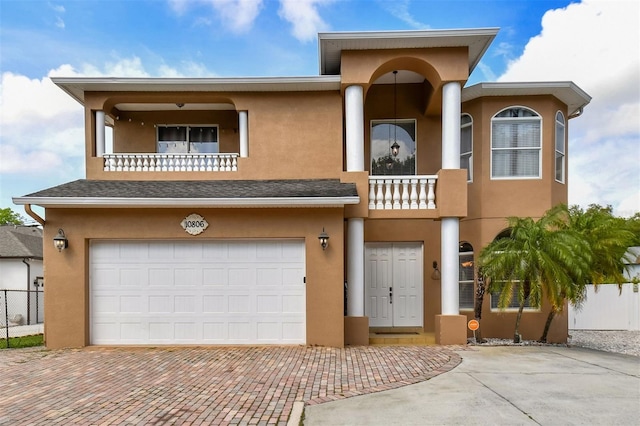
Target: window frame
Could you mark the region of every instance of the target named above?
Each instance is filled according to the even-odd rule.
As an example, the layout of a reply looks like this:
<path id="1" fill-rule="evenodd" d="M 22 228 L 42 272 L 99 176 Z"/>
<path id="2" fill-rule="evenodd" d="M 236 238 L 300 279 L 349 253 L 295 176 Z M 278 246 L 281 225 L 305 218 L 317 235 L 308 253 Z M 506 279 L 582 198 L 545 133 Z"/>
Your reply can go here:
<path id="1" fill-rule="evenodd" d="M 207 154 L 220 154 L 220 126 L 217 124 L 156 124 L 156 153 L 188 155 Z M 185 128 L 185 141 L 172 141 L 175 142 L 184 142 L 188 150 L 185 152 L 176 152 L 160 151 L 160 142 L 173 142 L 171 141 L 160 141 L 160 128 L 170 128 L 175 127 L 178 129 Z M 215 137 L 216 141 L 211 143 L 215 144 L 215 151 L 209 152 L 192 152 L 192 143 L 200 143 L 198 142 L 192 142 L 190 138 L 190 133 L 192 129 L 196 129 L 198 128 L 208 128 L 215 129 Z"/>
<path id="2" fill-rule="evenodd" d="M 459 264 L 459 275 L 458 280 L 459 292 L 459 298 L 458 302 L 460 311 L 473 311 L 475 308 L 475 271 L 474 267 L 475 261 L 473 247 L 469 242 L 461 242 L 459 245 L 459 254 L 458 258 Z M 471 302 L 471 306 L 462 306 L 462 300 L 460 296 L 462 293 L 462 286 L 471 286 L 471 291 L 472 297 Z M 471 272 L 471 279 L 463 279 L 463 268 L 471 268 L 466 270 Z M 471 256 L 471 265 L 467 267 L 463 266 L 463 256 L 466 258 L 464 263 L 468 262 L 468 256 Z M 462 250 L 468 246 L 469 250 Z"/>
<path id="3" fill-rule="evenodd" d="M 519 310 L 518 291 L 518 287 L 514 285 L 513 292 L 511 298 L 511 303 L 506 308 L 502 309 L 498 307 L 500 294 L 499 292 L 493 293 L 489 293 L 490 303 L 490 312 L 516 312 Z M 542 307 L 530 306 L 530 298 L 528 297 L 525 301 L 523 311 L 532 312 L 540 312 Z M 540 304 L 542 306 L 542 300 Z"/>
<path id="4" fill-rule="evenodd" d="M 543 151 L 543 117 L 538 112 L 531 108 L 525 106 L 513 105 L 499 111 L 492 117 L 490 129 L 491 134 L 490 139 L 490 180 L 525 180 L 542 179 L 543 175 L 542 163 Z M 510 123 L 511 125 L 519 123 L 533 122 L 537 120 L 539 137 L 537 146 L 533 147 L 516 147 L 494 148 L 494 123 L 501 122 Z M 505 152 L 510 151 L 514 152 L 521 151 L 533 151 L 536 150 L 538 154 L 537 175 L 524 175 L 520 176 L 516 175 L 498 176 L 494 175 L 494 154 L 497 152 Z M 499 117 L 497 116 L 511 110 L 521 110 L 519 109 L 528 111 L 535 115 L 523 117 Z"/>
<path id="5" fill-rule="evenodd" d="M 500 292 L 488 292 L 490 312 L 516 312 L 519 310 L 518 293 L 517 295 L 518 286 L 514 286 L 510 305 L 504 309 L 498 308 Z M 533 306 L 530 305 L 530 298 L 527 297 L 523 311 L 534 312 L 540 312 L 542 307 L 542 300 L 539 307 Z M 506 228 L 497 234 L 494 240 L 509 237 L 511 234 L 511 228 Z M 494 305 L 494 298 L 495 300 L 495 308 Z"/>
<path id="6" fill-rule="evenodd" d="M 369 125 L 369 163 L 368 167 L 370 168 L 369 172 L 371 176 L 416 176 L 418 173 L 418 166 L 417 162 L 418 154 L 417 152 L 418 148 L 418 123 L 416 118 L 403 118 L 401 119 L 371 119 Z M 372 164 L 376 158 L 374 158 L 373 141 L 373 130 L 375 125 L 382 124 L 388 124 L 392 126 L 395 126 L 402 123 L 413 123 L 414 139 L 414 149 L 413 153 L 414 159 L 414 173 L 406 175 L 384 174 L 374 174 L 372 167 L 371 169 Z"/>
<path id="7" fill-rule="evenodd" d="M 561 111 L 557 111 L 555 118 L 555 135 L 554 168 L 554 175 L 555 181 L 562 184 L 566 184 L 566 120 L 563 113 Z M 559 137 L 559 132 L 560 128 L 562 132 L 562 136 L 561 143 L 562 151 L 558 151 Z M 558 162 L 561 158 L 560 171 Z M 560 172 L 560 179 L 558 179 L 558 172 Z M 557 118 L 561 117 L 561 121 Z"/>
<path id="8" fill-rule="evenodd" d="M 468 157 L 467 166 L 467 183 L 473 183 L 473 117 L 467 113 L 462 113 L 461 116 L 461 124 L 460 128 L 461 132 L 460 143 L 460 160 L 461 166 L 463 163 L 463 157 Z M 462 130 L 466 128 L 470 128 L 469 135 L 470 138 L 469 142 L 469 146 L 470 150 L 463 152 Z M 463 123 L 463 117 L 468 117 L 470 122 Z"/>

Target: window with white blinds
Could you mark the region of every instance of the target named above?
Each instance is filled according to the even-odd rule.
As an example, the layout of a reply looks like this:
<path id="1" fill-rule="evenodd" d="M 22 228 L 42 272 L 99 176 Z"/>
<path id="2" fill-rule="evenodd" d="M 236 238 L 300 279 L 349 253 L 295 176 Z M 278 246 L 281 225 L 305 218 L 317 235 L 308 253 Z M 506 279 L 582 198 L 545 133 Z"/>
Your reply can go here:
<path id="1" fill-rule="evenodd" d="M 564 116 L 561 112 L 557 112 L 556 116 L 555 139 L 555 180 L 561 183 L 565 183 L 565 121 Z"/>
<path id="2" fill-rule="evenodd" d="M 504 110 L 493 117 L 492 121 L 491 162 L 491 178 L 541 178 L 541 118 L 537 113 L 529 109 L 520 107 L 515 107 Z"/>
<path id="3" fill-rule="evenodd" d="M 474 259 L 473 248 L 471 244 L 465 242 L 460 244 L 459 249 L 459 310 L 469 310 L 474 309 L 475 296 L 474 287 Z"/>
<path id="4" fill-rule="evenodd" d="M 467 181 L 470 182 L 473 180 L 473 157 L 472 152 L 473 148 L 472 137 L 472 117 L 468 114 L 463 114 L 461 117 L 460 144 L 460 169 L 467 169 Z"/>

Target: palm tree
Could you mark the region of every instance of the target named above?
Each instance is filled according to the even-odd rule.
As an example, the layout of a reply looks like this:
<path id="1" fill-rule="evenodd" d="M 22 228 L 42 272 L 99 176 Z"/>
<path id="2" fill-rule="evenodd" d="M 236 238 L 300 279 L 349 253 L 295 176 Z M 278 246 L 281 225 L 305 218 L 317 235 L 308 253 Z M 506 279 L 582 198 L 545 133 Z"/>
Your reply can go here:
<path id="1" fill-rule="evenodd" d="M 573 294 L 577 282 L 582 282 L 591 261 L 591 254 L 588 244 L 580 235 L 568 227 L 562 225 L 566 220 L 566 208 L 550 209 L 541 219 L 509 217 L 508 222 L 511 233 L 504 238 L 496 239 L 481 251 L 479 260 L 484 276 L 489 279 L 489 292 L 499 292 L 499 307 L 505 309 L 510 303 L 516 289 L 519 306 L 514 333 L 514 342 L 520 342 L 519 326 L 525 303 L 528 297 L 532 306 L 540 306 L 541 298 L 545 293 L 552 306 L 552 310 L 562 310 L 565 294 Z"/>
<path id="2" fill-rule="evenodd" d="M 554 317 L 562 311 L 566 299 L 575 307 L 579 309 L 586 297 L 586 285 L 591 283 L 595 286 L 606 282 L 618 284 L 620 288 L 626 280 L 623 273 L 625 266 L 624 257 L 628 247 L 633 244 L 635 236 L 633 232 L 628 229 L 630 222 L 613 216 L 611 207 L 604 208 L 598 205 L 590 205 L 587 210 L 583 210 L 578 206 L 573 206 L 569 209 L 564 205 L 558 205 L 555 210 L 566 213 L 566 221 L 557 223 L 561 229 L 579 234 L 588 245 L 591 254 L 588 268 L 579 276 L 574 276 L 574 286 L 563 288 L 559 295 L 559 300 L 551 302 L 552 308 L 549 314 L 540 341 L 546 342 L 549 328 Z"/>

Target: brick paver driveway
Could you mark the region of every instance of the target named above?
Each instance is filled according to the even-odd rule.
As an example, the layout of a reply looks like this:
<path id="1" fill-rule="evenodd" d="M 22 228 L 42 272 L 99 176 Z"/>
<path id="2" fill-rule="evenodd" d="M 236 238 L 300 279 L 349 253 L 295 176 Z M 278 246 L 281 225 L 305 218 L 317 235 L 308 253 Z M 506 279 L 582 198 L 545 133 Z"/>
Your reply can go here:
<path id="1" fill-rule="evenodd" d="M 292 346 L 288 347 L 124 348 L 93 348 L 49 351 L 41 349 L 0 350 L 0 425 L 57 424 L 103 425 L 111 424 L 286 424 L 296 400 L 312 404 L 400 387 L 426 380 L 451 369 L 461 361 L 460 356 L 445 347 L 413 346 L 332 348 Z"/>

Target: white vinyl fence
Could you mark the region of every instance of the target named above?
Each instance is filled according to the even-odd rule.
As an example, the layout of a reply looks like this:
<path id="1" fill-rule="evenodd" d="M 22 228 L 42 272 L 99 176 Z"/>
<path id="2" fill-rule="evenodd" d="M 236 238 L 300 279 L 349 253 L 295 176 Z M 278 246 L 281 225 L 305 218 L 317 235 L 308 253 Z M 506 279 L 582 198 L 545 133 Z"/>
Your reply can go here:
<path id="1" fill-rule="evenodd" d="M 640 330 L 640 293 L 638 284 L 627 283 L 623 285 L 621 293 L 617 285 L 599 285 L 596 293 L 593 286 L 588 286 L 587 293 L 587 299 L 580 310 L 576 310 L 573 306 L 569 305 L 569 329 L 586 330 Z"/>

